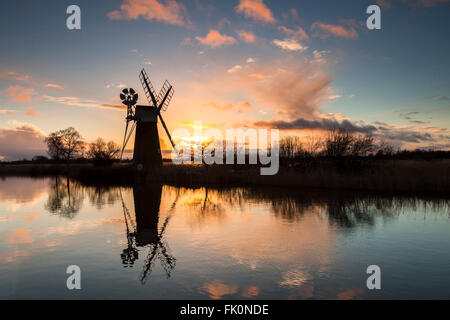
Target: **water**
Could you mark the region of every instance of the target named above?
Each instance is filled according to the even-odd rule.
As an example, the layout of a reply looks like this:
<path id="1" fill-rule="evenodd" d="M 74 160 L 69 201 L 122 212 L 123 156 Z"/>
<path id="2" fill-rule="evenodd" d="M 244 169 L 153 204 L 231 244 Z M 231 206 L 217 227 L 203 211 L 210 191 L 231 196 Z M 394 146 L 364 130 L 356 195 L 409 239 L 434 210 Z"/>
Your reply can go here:
<path id="1" fill-rule="evenodd" d="M 92 299 L 409 299 L 450 299 L 450 200 L 421 197 L 395 197 L 326 191 L 318 192 L 305 190 L 236 188 L 227 190 L 179 188 L 159 185 L 131 188 L 121 187 L 89 187 L 61 178 L 55 179 L 8 178 L 0 181 L 0 299 Z M 368 290 L 366 286 L 366 267 L 377 264 L 381 269 L 381 290 Z M 81 267 L 81 290 L 68 290 L 66 269 L 70 264 Z"/>

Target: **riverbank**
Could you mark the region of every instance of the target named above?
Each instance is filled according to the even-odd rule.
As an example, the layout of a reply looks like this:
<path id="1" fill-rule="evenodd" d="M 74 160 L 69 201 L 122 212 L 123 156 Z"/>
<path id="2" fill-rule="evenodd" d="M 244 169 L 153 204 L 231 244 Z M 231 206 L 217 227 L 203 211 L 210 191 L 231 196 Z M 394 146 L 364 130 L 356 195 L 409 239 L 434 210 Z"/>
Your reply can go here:
<path id="1" fill-rule="evenodd" d="M 69 166 L 62 164 L 0 164 L 0 177 L 13 176 L 27 176 L 36 177 L 62 175 L 69 175 L 73 179 L 89 184 L 98 183 L 128 185 L 145 182 L 159 182 L 173 185 L 188 186 L 206 186 L 210 185 L 231 186 L 259 185 L 327 189 L 357 190 L 366 191 L 391 192 L 450 193 L 450 160 L 380 160 L 367 163 L 362 166 L 357 163 L 351 163 L 344 166 L 337 166 L 335 162 L 330 161 L 314 162 L 282 166 L 276 176 L 261 176 L 259 168 L 255 166 L 232 166 L 218 165 L 206 167 L 202 166 L 176 165 L 167 163 L 154 172 L 144 174 L 137 174 L 134 167 L 129 163 L 116 164 L 106 167 L 97 167 L 91 164 L 74 164 Z"/>

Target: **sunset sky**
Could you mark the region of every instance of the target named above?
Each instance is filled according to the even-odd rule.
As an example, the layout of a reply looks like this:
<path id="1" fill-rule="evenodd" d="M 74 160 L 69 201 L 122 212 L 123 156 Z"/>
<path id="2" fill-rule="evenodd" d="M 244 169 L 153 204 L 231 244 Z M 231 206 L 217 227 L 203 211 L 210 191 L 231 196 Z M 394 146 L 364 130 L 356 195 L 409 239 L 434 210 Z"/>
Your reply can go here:
<path id="1" fill-rule="evenodd" d="M 204 126 L 222 129 L 240 127 L 281 129 L 281 135 L 320 133 L 330 125 L 342 126 L 353 132 L 368 133 L 404 148 L 431 148 L 450 149 L 450 53 L 449 0 L 373 0 L 369 1 L 255 0 L 163 0 L 29 1 L 2 1 L 0 16 L 0 34 L 2 41 L 0 53 L 0 160 L 13 160 L 45 153 L 44 136 L 51 132 L 71 126 L 75 127 L 88 143 L 100 136 L 121 144 L 125 123 L 125 111 L 118 97 L 123 87 L 132 87 L 140 93 L 140 104 L 147 104 L 138 77 L 140 69 L 145 67 L 157 91 L 166 79 L 174 86 L 175 96 L 163 116 L 171 131 L 181 128 L 191 128 L 194 121 L 202 121 Z M 366 26 L 366 7 L 377 2 L 382 9 L 382 30 L 368 30 Z M 71 3 L 81 6 L 82 30 L 69 31 L 66 27 L 66 9 Z M 165 133 L 160 129 L 160 135 L 168 146 Z"/>

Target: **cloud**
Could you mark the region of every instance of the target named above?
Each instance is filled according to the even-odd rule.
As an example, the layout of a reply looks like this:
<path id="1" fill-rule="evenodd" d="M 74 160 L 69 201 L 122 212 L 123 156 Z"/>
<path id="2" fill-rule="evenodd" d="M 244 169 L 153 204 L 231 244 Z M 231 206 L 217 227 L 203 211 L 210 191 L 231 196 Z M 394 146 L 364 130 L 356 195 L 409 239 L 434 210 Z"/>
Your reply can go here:
<path id="1" fill-rule="evenodd" d="M 11 116 L 15 114 L 15 111 L 13 110 L 4 109 L 0 109 L 0 115 L 6 115 Z"/>
<path id="2" fill-rule="evenodd" d="M 63 88 L 63 87 L 57 84 L 49 83 L 45 85 L 47 86 L 45 87 L 49 88 L 58 89 L 62 90 Z"/>
<path id="3" fill-rule="evenodd" d="M 26 109 L 25 115 L 29 117 L 35 117 L 39 116 L 39 114 L 34 108 L 30 107 Z"/>
<path id="4" fill-rule="evenodd" d="M 237 30 L 236 32 L 241 40 L 246 43 L 251 43 L 255 42 L 256 38 L 254 34 L 251 32 L 243 30 Z"/>
<path id="5" fill-rule="evenodd" d="M 299 27 L 295 30 L 288 28 L 284 26 L 279 26 L 278 29 L 280 31 L 287 35 L 291 38 L 296 39 L 300 41 L 306 41 L 310 42 L 311 40 L 309 36 L 304 30 L 303 28 Z"/>
<path id="6" fill-rule="evenodd" d="M 311 29 L 312 31 L 316 31 L 313 34 L 314 37 L 318 37 L 324 39 L 331 37 L 354 39 L 358 37 L 358 34 L 355 28 L 351 26 L 347 28 L 340 25 L 336 25 L 326 24 L 319 21 L 312 24 Z"/>
<path id="7" fill-rule="evenodd" d="M 422 125 L 426 124 L 431 122 L 426 122 L 418 120 L 411 120 L 410 123 L 413 124 L 418 125 Z"/>
<path id="8" fill-rule="evenodd" d="M 320 71 L 316 65 L 295 62 L 291 63 L 284 62 L 279 64 L 249 67 L 239 73 L 231 74 L 234 78 L 234 87 L 242 92 L 246 92 L 249 96 L 248 100 L 257 102 L 276 111 L 282 111 L 288 116 L 292 118 L 302 117 L 311 118 L 318 114 L 318 108 L 322 102 L 327 101 L 330 91 L 331 77 Z"/>
<path id="9" fill-rule="evenodd" d="M 191 24 L 187 16 L 187 11 L 184 5 L 174 0 L 165 0 L 164 2 L 156 0 L 124 0 L 120 7 L 120 10 L 115 10 L 108 13 L 109 20 L 136 20 L 140 18 L 146 19 L 151 21 L 153 20 L 169 24 L 183 26 L 187 26 Z"/>
<path id="10" fill-rule="evenodd" d="M 327 59 L 326 61 L 325 56 L 329 54 L 330 52 L 331 51 L 323 50 L 321 51 L 315 50 L 313 52 L 313 58 L 311 61 L 311 63 L 323 64 L 327 63 Z"/>
<path id="11" fill-rule="evenodd" d="M 15 102 L 32 102 L 32 96 L 36 94 L 36 92 L 34 88 L 27 88 L 20 86 L 9 86 L 11 87 L 7 88 L 5 92 L 7 96 L 11 97 L 12 101 Z"/>
<path id="12" fill-rule="evenodd" d="M 229 73 L 232 73 L 237 72 L 242 69 L 242 66 L 240 65 L 236 65 L 226 71 Z"/>
<path id="13" fill-rule="evenodd" d="M 253 106 L 248 101 L 244 101 L 240 102 L 236 105 L 231 103 L 225 104 L 221 104 L 217 102 L 213 101 L 212 101 L 208 103 L 203 105 L 204 106 L 202 107 L 215 109 L 221 111 L 229 111 L 234 110 L 240 113 L 242 113 L 253 108 Z"/>
<path id="14" fill-rule="evenodd" d="M 218 24 L 218 29 L 221 29 L 225 27 L 225 25 L 229 25 L 232 23 L 226 18 L 224 18 L 220 20 Z"/>
<path id="15" fill-rule="evenodd" d="M 418 143 L 435 141 L 435 139 L 431 133 L 427 132 L 421 132 L 407 128 L 396 128 L 398 127 L 387 125 L 389 126 L 380 126 L 378 129 L 378 136 L 394 141 L 404 142 L 409 143 Z"/>
<path id="16" fill-rule="evenodd" d="M 44 89 L 56 89 L 61 90 L 65 88 L 58 84 L 53 81 L 48 81 L 47 79 L 43 79 L 27 74 L 14 71 L 8 71 L 2 70 L 0 65 L 0 79 L 5 80 L 9 82 L 20 82 L 27 85 L 31 87 L 36 87 Z"/>
<path id="17" fill-rule="evenodd" d="M 283 49 L 283 50 L 292 51 L 298 51 L 302 52 L 307 50 L 309 48 L 308 46 L 304 46 L 296 40 L 295 39 L 291 39 L 277 40 L 277 39 L 272 41 L 275 45 Z"/>
<path id="18" fill-rule="evenodd" d="M 360 125 L 346 119 L 340 121 L 336 119 L 322 118 L 314 120 L 308 120 L 303 118 L 299 118 L 294 120 L 288 121 L 282 120 L 260 121 L 253 122 L 256 127 L 273 128 L 284 130 L 326 130 L 334 128 L 339 129 L 343 129 L 353 133 L 363 133 L 368 134 L 372 133 L 377 130 L 375 126 L 369 125 Z"/>
<path id="19" fill-rule="evenodd" d="M 241 0 L 236 8 L 236 12 L 243 14 L 246 18 L 250 18 L 256 21 L 268 23 L 275 23 L 276 21 L 273 15 L 271 10 L 264 4 L 262 0 Z"/>
<path id="20" fill-rule="evenodd" d="M 245 61 L 248 63 L 255 63 L 255 59 L 254 59 L 250 57 Z"/>
<path id="21" fill-rule="evenodd" d="M 204 37 L 196 37 L 197 41 L 201 44 L 205 46 L 208 46 L 212 48 L 215 48 L 223 46 L 235 44 L 237 42 L 235 38 L 231 36 L 225 35 L 220 34 L 220 32 L 216 30 L 213 29 L 209 31 L 209 33 Z"/>
<path id="22" fill-rule="evenodd" d="M 81 107 L 94 108 L 106 108 L 121 111 L 127 108 L 123 105 L 101 104 L 91 100 L 85 100 L 75 97 L 57 97 L 45 95 L 44 98 L 47 102 L 50 102 L 63 104 L 71 106 Z"/>
<path id="23" fill-rule="evenodd" d="M 1 72 L 0 70 L 0 78 L 12 81 L 26 82 L 30 82 L 32 78 L 32 76 L 28 74 L 24 74 L 13 71 L 6 71 L 2 70 Z"/>
<path id="24" fill-rule="evenodd" d="M 378 127 L 374 125 L 366 124 L 362 121 L 357 121 L 349 119 L 339 119 L 339 115 L 320 115 L 320 119 L 308 120 L 303 118 L 299 118 L 292 120 L 283 120 L 257 121 L 253 122 L 256 127 L 270 128 L 282 130 L 317 130 L 342 129 L 351 133 L 364 134 L 369 134 L 377 138 L 401 144 L 409 144 L 438 143 L 442 137 L 434 135 L 430 132 L 424 131 L 426 128 L 417 129 L 409 127 L 401 127 L 384 123 L 377 122 Z"/>
<path id="25" fill-rule="evenodd" d="M 182 42 L 179 44 L 182 46 L 192 46 L 193 44 L 192 39 L 189 37 L 185 37 L 187 38 L 184 38 Z"/>
<path id="26" fill-rule="evenodd" d="M 46 147 L 44 141 L 45 136 L 41 131 L 31 124 L 18 122 L 18 121 L 13 120 L 8 122 L 13 128 L 0 128 L 0 155 L 7 161 L 20 160 L 24 158 L 30 159 L 36 155 L 46 155 Z"/>

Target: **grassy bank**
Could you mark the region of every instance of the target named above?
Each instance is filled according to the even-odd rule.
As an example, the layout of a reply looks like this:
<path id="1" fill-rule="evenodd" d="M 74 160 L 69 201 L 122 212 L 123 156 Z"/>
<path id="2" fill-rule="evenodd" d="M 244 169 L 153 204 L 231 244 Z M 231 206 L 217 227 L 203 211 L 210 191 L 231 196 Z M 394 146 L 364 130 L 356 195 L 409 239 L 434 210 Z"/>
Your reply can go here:
<path id="1" fill-rule="evenodd" d="M 69 166 L 62 164 L 22 164 L 18 165 L 6 164 L 0 165 L 0 177 L 11 176 L 28 176 L 37 177 L 42 176 L 69 175 L 74 179 L 87 183 L 102 183 L 126 185 L 131 185 L 138 182 L 155 181 L 174 185 L 187 186 L 217 185 L 230 186 L 259 185 L 352 190 L 395 192 L 450 193 L 450 160 L 381 160 L 362 165 L 358 163 L 349 163 L 337 165 L 332 161 L 326 161 L 310 163 L 306 162 L 293 165 L 286 164 L 280 168 L 279 173 L 273 176 L 260 176 L 258 167 L 217 165 L 208 167 L 166 164 L 156 171 L 144 175 L 136 173 L 134 167 L 130 164 L 117 164 L 107 167 L 96 167 L 90 164 L 74 164 Z"/>

